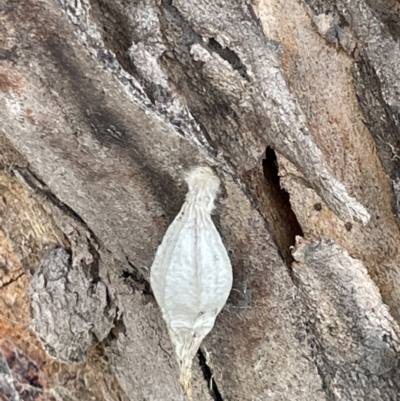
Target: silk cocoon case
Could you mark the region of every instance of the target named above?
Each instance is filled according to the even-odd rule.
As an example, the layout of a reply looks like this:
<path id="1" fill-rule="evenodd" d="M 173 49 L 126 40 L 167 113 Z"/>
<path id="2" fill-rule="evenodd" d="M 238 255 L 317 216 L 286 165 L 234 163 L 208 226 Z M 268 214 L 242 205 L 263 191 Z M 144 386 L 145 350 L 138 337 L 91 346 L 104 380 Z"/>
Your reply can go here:
<path id="1" fill-rule="evenodd" d="M 220 236 L 211 218 L 215 198 L 219 189 L 220 181 L 210 167 L 198 167 L 187 174 L 185 178 L 189 188 L 185 201 L 179 213 L 167 230 L 162 242 L 158 248 L 151 270 L 150 282 L 156 299 L 161 309 L 163 317 L 167 324 L 171 340 L 173 344 L 180 369 L 180 380 L 187 395 L 191 396 L 190 382 L 192 361 L 198 350 L 203 339 L 212 330 L 216 317 L 227 301 L 232 285 L 232 270 L 229 258 Z"/>

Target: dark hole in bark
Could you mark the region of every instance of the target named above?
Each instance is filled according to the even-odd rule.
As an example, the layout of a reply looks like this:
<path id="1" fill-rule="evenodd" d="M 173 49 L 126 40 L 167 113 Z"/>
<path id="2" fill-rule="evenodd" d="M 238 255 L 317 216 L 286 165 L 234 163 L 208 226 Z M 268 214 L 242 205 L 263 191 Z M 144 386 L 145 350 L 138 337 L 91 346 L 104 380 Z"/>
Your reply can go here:
<path id="1" fill-rule="evenodd" d="M 287 191 L 281 187 L 278 169 L 277 158 L 275 152 L 271 147 L 267 147 L 263 164 L 263 171 L 268 191 L 271 197 L 272 209 L 268 221 L 275 241 L 284 259 L 288 266 L 293 262 L 293 258 L 291 254 L 290 247 L 294 245 L 296 236 L 304 236 L 296 216 L 291 207 L 290 201 L 290 197 Z"/>

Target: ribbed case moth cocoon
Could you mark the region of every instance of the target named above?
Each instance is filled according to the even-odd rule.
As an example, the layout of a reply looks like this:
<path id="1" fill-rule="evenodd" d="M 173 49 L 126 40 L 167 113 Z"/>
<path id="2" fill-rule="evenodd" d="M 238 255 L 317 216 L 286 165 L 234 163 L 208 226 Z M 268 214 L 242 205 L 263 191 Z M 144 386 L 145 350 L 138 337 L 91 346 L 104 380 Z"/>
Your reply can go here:
<path id="1" fill-rule="evenodd" d="M 180 379 L 187 395 L 191 398 L 191 390 L 190 383 L 192 362 L 204 337 L 210 332 L 214 324 L 216 317 L 225 304 L 232 286 L 232 270 L 229 258 L 220 236 L 211 219 L 211 212 L 214 206 L 214 201 L 219 189 L 220 181 L 209 167 L 198 167 L 187 174 L 186 179 L 189 189 L 184 203 L 179 213 L 168 229 L 157 251 L 151 270 L 150 280 L 153 291 L 168 327 L 170 337 L 173 344 L 180 369 Z"/>

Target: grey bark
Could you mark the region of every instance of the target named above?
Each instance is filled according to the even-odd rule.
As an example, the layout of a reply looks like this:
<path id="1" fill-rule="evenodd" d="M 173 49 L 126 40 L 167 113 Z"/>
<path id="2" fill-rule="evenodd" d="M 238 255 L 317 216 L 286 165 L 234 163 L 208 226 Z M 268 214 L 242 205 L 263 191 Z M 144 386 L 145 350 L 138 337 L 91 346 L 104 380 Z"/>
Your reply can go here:
<path id="1" fill-rule="evenodd" d="M 323 127 L 315 129 L 309 99 L 314 93 L 299 94 L 302 82 L 294 82 L 286 58 L 290 51 L 268 32 L 268 18 L 261 12 L 267 3 L 250 4 L 243 1 L 205 1 L 43 0 L 6 1 L 1 5 L 0 94 L 0 127 L 3 134 L 1 168 L 24 184 L 38 203 L 46 204 L 53 223 L 64 235 L 57 248 L 39 261 L 30 259 L 22 275 L 32 276 L 29 293 L 33 315 L 32 328 L 53 358 L 86 367 L 94 363 L 91 349 L 97 341 L 121 390 L 101 389 L 98 399 L 163 400 L 184 400 L 178 370 L 166 329 L 148 284 L 149 271 L 156 248 L 183 201 L 185 189 L 181 175 L 195 165 L 213 166 L 224 186 L 213 216 L 230 255 L 234 272 L 233 291 L 212 332 L 204 342 L 194 369 L 194 400 L 395 400 L 399 398 L 399 302 L 399 229 L 394 214 L 399 214 L 399 182 L 398 169 L 400 59 L 397 3 L 388 11 L 380 4 L 360 0 L 291 2 L 312 33 L 322 36 L 321 48 L 334 47 L 353 67 L 354 89 L 367 126 L 376 144 L 365 156 L 367 160 L 380 155 L 379 180 L 361 180 L 355 171 L 345 183 L 324 147 Z M 50 380 L 45 391 L 58 399 L 80 399 L 85 396 L 82 387 L 67 386 Z M 321 211 L 330 241 L 319 238 L 319 227 L 310 227 L 307 220 L 318 219 Z M 20 390 L 6 376 L 0 376 L 0 387 L 18 399 Z M 363 185 L 370 194 L 377 184 L 383 197 L 377 205 L 356 189 Z M 271 163 L 263 159 L 267 147 L 273 148 L 279 158 Z M 99 380 L 110 373 L 103 365 L 93 365 Z M 270 2 L 276 19 L 286 2 Z M 15 281 L 20 276 L 3 274 L 1 283 Z M 7 233 L 17 229 L 6 220 L 1 226 Z M 298 30 L 297 42 L 307 45 Z M 324 210 L 331 209 L 343 222 Z M 280 185 L 284 185 L 290 194 L 282 193 Z M 373 243 L 359 241 L 365 235 Z M 295 244 L 295 235 L 305 236 Z M 57 270 L 55 281 L 48 275 Z"/>
<path id="2" fill-rule="evenodd" d="M 83 270 L 82 261 L 78 263 L 70 261 L 70 255 L 62 248 L 55 248 L 48 252 L 43 258 L 29 285 L 29 293 L 33 315 L 32 327 L 49 353 L 55 358 L 63 362 L 72 363 L 79 363 L 85 360 L 88 348 L 95 340 L 102 341 L 107 337 L 114 324 L 115 314 L 115 307 L 107 298 L 107 287 L 102 281 L 94 282 L 87 277 L 87 273 Z M 97 272 L 89 272 L 93 276 L 94 280 Z"/>
<path id="3" fill-rule="evenodd" d="M 307 311 L 309 328 L 317 340 L 311 344 L 318 371 L 323 380 L 327 396 L 332 399 L 360 399 L 365 400 L 388 399 L 397 399 L 399 392 L 399 330 L 386 306 L 382 304 L 379 290 L 369 277 L 364 266 L 337 245 L 326 240 L 307 244 L 301 244 L 294 254 L 295 261 L 293 265 L 294 279 L 299 290 L 298 295 Z"/>

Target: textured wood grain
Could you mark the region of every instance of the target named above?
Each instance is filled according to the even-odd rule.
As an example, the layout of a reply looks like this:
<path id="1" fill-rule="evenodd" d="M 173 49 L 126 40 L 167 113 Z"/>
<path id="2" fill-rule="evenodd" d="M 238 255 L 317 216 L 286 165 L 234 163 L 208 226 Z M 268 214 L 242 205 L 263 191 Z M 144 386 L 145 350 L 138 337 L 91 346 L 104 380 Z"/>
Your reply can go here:
<path id="1" fill-rule="evenodd" d="M 58 399 L 185 400 L 167 330 L 148 285 L 149 269 L 160 241 L 183 202 L 186 189 L 181 179 L 186 170 L 196 165 L 213 166 L 223 185 L 213 218 L 229 254 L 234 276 L 232 293 L 194 364 L 193 397 L 197 400 L 320 400 L 397 399 L 399 285 L 398 167 L 398 8 L 361 0 L 314 1 L 276 0 L 249 4 L 245 1 L 79 0 L 7 0 L 0 6 L 0 166 L 1 255 L 0 268 L 3 333 L 1 364 L 5 369 L 18 352 L 34 363 L 40 386 L 33 387 L 31 394 L 50 395 Z M 63 350 L 72 340 L 49 325 L 44 349 L 29 326 L 32 319 L 25 289 L 51 246 L 66 249 L 89 283 L 107 286 L 107 307 L 115 308 L 114 326 L 105 339 L 95 345 L 91 336 L 85 337 L 86 361 L 79 365 L 58 363 L 43 351 L 58 342 Z M 8 373 L 0 378 L 0 391 L 9 391 L 9 382 L 16 398 L 27 380 Z M 79 304 L 88 305 L 96 298 L 91 291 L 78 291 Z M 290 252 L 296 235 L 303 235 L 292 258 Z"/>

